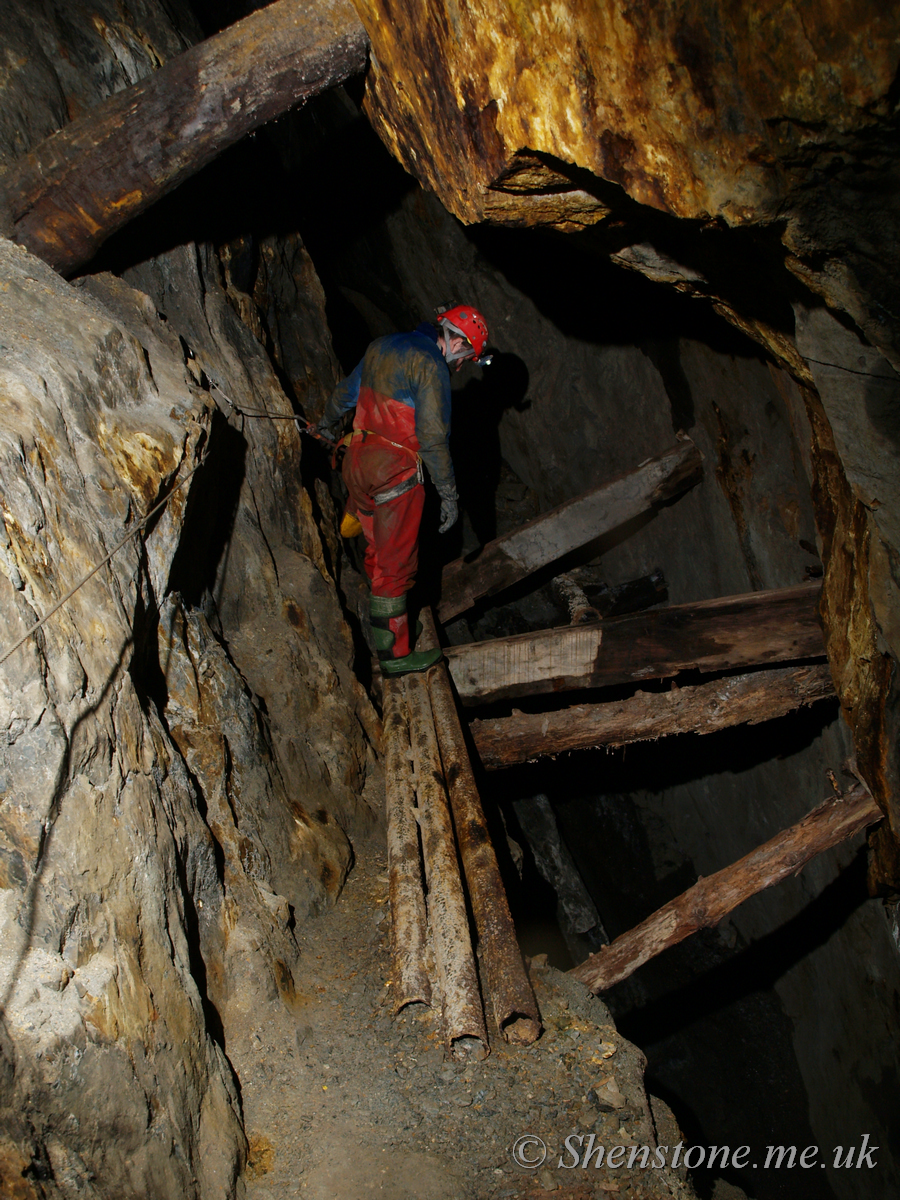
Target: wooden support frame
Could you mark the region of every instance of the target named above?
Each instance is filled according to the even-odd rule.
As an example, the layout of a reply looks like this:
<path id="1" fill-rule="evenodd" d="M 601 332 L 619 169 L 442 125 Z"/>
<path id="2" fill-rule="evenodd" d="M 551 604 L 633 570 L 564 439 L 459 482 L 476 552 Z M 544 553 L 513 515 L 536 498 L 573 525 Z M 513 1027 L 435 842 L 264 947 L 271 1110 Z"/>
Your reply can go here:
<path id="1" fill-rule="evenodd" d="M 579 704 L 548 713 L 515 713 L 509 717 L 470 721 L 470 732 L 482 763 L 488 770 L 508 767 L 544 756 L 601 746 L 619 746 L 681 733 L 706 734 L 740 724 L 758 724 L 836 694 L 827 663 L 777 668 L 730 676 L 712 682 L 658 693 L 639 692 L 625 700 L 585 705 Z"/>
<path id="2" fill-rule="evenodd" d="M 458 559 L 445 567 L 442 576 L 442 599 L 436 610 L 439 620 L 444 624 L 469 609 L 479 600 L 494 595 L 550 563 L 606 534 L 693 486 L 702 477 L 702 456 L 690 438 L 682 437 L 678 443 L 656 457 L 647 460 L 637 468 L 572 499 L 483 547 L 474 560 Z"/>
<path id="3" fill-rule="evenodd" d="M 350 0 L 278 0 L 177 56 L 147 78 L 109 98 L 41 143 L 0 175 L 0 232 L 28 248 L 66 276 L 87 263 L 108 237 L 248 133 L 305 100 L 365 70 L 369 40 Z"/>
<path id="4" fill-rule="evenodd" d="M 746 899 L 800 871 L 812 858 L 846 840 L 884 816 L 866 786 L 860 782 L 845 796 L 821 804 L 797 824 L 785 830 L 732 865 L 700 881 L 570 972 L 594 993 L 603 992 L 624 979 L 650 959 L 700 929 L 714 926 Z"/>
<path id="5" fill-rule="evenodd" d="M 479 704 L 523 696 L 671 677 L 688 668 L 711 672 L 825 656 L 825 645 L 818 611 L 819 583 L 791 588 L 758 592 L 654 610 L 605 621 L 598 625 L 560 628 L 447 648 L 446 657 L 460 700 L 465 704 Z"/>

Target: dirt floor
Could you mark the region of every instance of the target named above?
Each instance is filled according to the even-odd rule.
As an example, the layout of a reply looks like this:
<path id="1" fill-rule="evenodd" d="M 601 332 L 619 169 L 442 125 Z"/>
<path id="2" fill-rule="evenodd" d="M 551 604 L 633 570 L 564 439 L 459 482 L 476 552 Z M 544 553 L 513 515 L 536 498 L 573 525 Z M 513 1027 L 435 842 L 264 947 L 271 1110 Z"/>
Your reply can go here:
<path id="1" fill-rule="evenodd" d="M 511 1047 L 494 1033 L 487 1059 L 458 1065 L 444 1053 L 438 1009 L 415 1006 L 392 1016 L 389 912 L 386 855 L 372 850 L 356 864 L 336 908 L 297 930 L 302 952 L 295 1045 L 274 1045 L 263 1026 L 252 1035 L 258 1058 L 241 1079 L 246 1126 L 252 1144 L 245 1179 L 249 1200 L 362 1200 L 379 1194 L 397 1200 L 490 1200 L 546 1197 L 690 1198 L 695 1195 L 682 1169 L 653 1168 L 655 1143 L 674 1145 L 681 1139 L 669 1109 L 656 1101 L 648 1102 L 642 1083 L 643 1055 L 616 1033 L 606 1007 L 565 975 L 534 960 L 530 969 L 545 1031 L 532 1048 Z M 629 1170 L 629 1149 L 619 1153 L 623 1165 L 597 1167 L 597 1147 L 650 1147 L 648 1167 L 642 1168 L 640 1150 Z M 588 1166 L 580 1165 L 589 1149 L 595 1152 Z"/>

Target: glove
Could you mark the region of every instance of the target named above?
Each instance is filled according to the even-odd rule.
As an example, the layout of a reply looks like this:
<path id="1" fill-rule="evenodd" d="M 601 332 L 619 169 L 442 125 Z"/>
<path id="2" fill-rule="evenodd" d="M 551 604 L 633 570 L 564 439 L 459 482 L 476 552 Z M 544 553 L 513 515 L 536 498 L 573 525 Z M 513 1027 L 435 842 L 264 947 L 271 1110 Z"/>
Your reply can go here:
<path id="1" fill-rule="evenodd" d="M 439 491 L 441 498 L 439 533 L 445 533 L 455 524 L 458 518 L 458 504 L 456 490 Z"/>
<path id="2" fill-rule="evenodd" d="M 315 427 L 315 432 L 322 437 L 331 442 L 336 442 L 339 429 L 339 425 L 326 421 L 324 417 Z"/>

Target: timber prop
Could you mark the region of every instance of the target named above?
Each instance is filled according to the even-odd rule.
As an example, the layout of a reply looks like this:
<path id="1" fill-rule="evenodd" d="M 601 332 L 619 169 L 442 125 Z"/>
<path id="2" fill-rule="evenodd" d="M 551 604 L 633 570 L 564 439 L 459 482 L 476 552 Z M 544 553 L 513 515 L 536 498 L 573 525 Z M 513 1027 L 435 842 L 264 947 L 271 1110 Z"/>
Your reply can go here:
<path id="1" fill-rule="evenodd" d="M 484 598 L 490 597 L 567 554 L 582 547 L 686 491 L 702 478 L 702 456 L 693 442 L 683 434 L 678 442 L 666 451 L 643 462 L 640 466 L 576 497 L 484 546 L 473 559 L 470 555 L 450 562 L 442 571 L 442 596 L 436 615 L 445 624 Z"/>
<path id="2" fill-rule="evenodd" d="M 608 620 L 594 625 L 570 626 L 446 648 L 445 656 L 462 704 L 475 705 L 519 697 L 667 678 L 693 668 L 705 673 L 825 657 L 825 648 L 818 608 L 820 584 L 812 583 L 790 588 L 758 592 L 659 609 Z"/>
<path id="3" fill-rule="evenodd" d="M 659 692 L 637 692 L 627 699 L 568 706 L 558 711 L 530 713 L 515 711 L 508 717 L 472 720 L 468 726 L 481 762 L 488 769 L 508 767 L 545 756 L 602 746 L 617 747 L 676 734 L 691 733 L 701 735 L 742 724 L 755 724 L 782 716 L 799 708 L 835 696 L 829 665 L 817 663 L 794 667 L 773 668 L 723 677 L 707 683 Z"/>
<path id="4" fill-rule="evenodd" d="M 107 238 L 247 134 L 304 101 L 366 69 L 368 38 L 350 0 L 277 0 L 173 58 L 148 77 L 111 96 L 39 144 L 0 175 L 0 233 L 21 244 L 67 276 L 88 262 Z"/>
<path id="5" fill-rule="evenodd" d="M 860 780 L 849 793 L 824 802 L 799 822 L 780 833 L 733 864 L 705 878 L 700 878 L 697 883 L 570 972 L 596 994 L 611 988 L 656 955 L 703 928 L 714 926 L 743 901 L 795 874 L 814 857 L 848 839 L 882 819 L 883 814 L 865 785 Z"/>

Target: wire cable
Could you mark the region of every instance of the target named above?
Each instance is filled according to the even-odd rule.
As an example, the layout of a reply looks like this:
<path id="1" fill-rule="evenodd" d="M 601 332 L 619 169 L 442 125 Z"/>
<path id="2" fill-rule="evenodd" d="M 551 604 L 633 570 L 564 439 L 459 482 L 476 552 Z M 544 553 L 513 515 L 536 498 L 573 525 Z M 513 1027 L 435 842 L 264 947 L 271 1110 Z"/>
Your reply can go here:
<path id="1" fill-rule="evenodd" d="M 135 525 L 131 527 L 127 533 L 106 556 L 102 561 L 98 563 L 64 596 L 17 640 L 0 658 L 1 667 L 15 651 L 70 599 L 105 565 L 110 561 L 117 552 L 125 546 L 130 539 L 146 525 L 156 512 L 160 510 L 176 492 L 182 488 L 204 464 L 209 453 L 208 449 L 197 465 L 160 501 Z"/>

